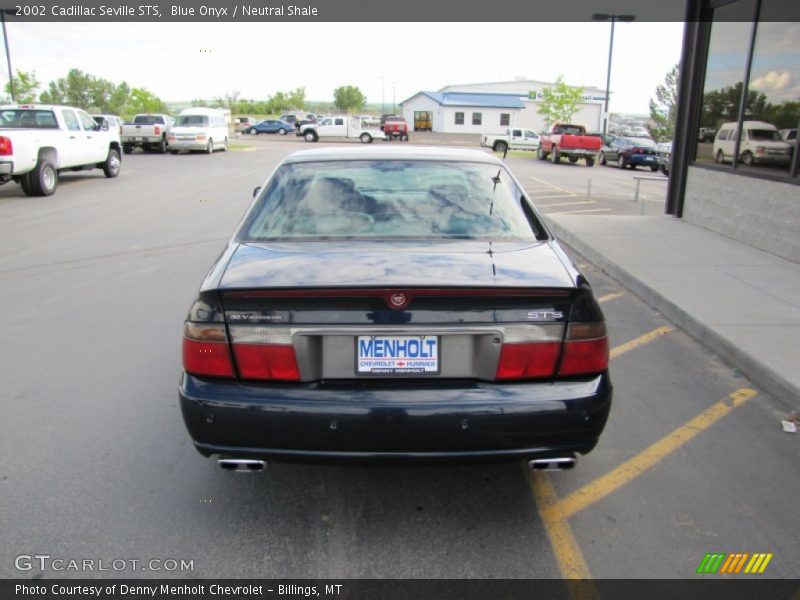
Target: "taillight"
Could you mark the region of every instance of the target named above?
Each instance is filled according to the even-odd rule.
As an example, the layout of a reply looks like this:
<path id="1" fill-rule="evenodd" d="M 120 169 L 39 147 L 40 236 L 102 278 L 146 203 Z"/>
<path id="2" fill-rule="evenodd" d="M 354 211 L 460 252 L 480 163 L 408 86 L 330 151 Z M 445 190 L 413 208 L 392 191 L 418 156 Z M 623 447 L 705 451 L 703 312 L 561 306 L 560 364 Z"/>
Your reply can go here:
<path id="1" fill-rule="evenodd" d="M 159 126 L 155 126 L 154 129 L 154 135 L 160 135 L 161 131 L 161 130 Z"/>
<path id="2" fill-rule="evenodd" d="M 604 322 L 587 323 L 577 322 L 568 325 L 564 347 L 564 351 L 559 370 L 559 375 L 576 375 L 597 374 L 607 370 L 609 359 L 609 347 L 606 329 Z"/>
<path id="3" fill-rule="evenodd" d="M 234 326 L 230 328 L 232 340 L 233 353 L 239 374 L 241 379 L 270 381 L 300 381 L 300 374 L 290 331 L 281 328 L 262 326 Z"/>
<path id="4" fill-rule="evenodd" d="M 184 335 L 182 349 L 183 368 L 186 372 L 195 375 L 202 376 L 234 378 L 234 371 L 224 325 L 186 322 L 184 326 Z"/>
<path id="5" fill-rule="evenodd" d="M 516 327 L 506 327 L 495 376 L 495 380 L 512 380 L 542 378 L 553 377 L 561 349 L 564 328 L 563 324 L 544 324 L 542 325 L 527 325 Z"/>
<path id="6" fill-rule="evenodd" d="M 11 139 L 0 135 L 0 155 L 7 156 L 13 154 L 13 147 Z"/>

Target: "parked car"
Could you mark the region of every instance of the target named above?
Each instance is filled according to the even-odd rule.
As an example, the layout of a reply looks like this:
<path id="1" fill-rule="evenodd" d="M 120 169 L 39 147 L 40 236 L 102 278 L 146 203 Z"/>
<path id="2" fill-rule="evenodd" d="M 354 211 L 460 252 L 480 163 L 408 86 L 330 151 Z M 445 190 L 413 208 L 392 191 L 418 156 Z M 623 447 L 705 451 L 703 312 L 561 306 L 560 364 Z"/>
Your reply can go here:
<path id="1" fill-rule="evenodd" d="M 707 143 L 713 142 L 717 132 L 717 130 L 713 128 L 700 127 L 698 131 L 698 141 L 702 142 Z"/>
<path id="2" fill-rule="evenodd" d="M 739 157 L 742 163 L 746 165 L 763 164 L 767 163 L 779 165 L 789 165 L 792 155 L 792 146 L 784 140 L 774 125 L 760 121 L 744 121 L 739 150 Z M 717 133 L 713 147 L 713 151 L 716 162 L 723 163 L 732 160 L 735 150 L 735 143 L 738 129 L 736 123 L 730 122 L 722 125 Z"/>
<path id="3" fill-rule="evenodd" d="M 191 151 L 201 150 L 211 155 L 216 150 L 226 151 L 228 147 L 228 136 L 229 132 L 228 123 L 222 112 L 217 109 L 198 107 L 192 107 L 182 111 L 167 136 L 170 153 L 175 154 L 182 150 Z"/>
<path id="4" fill-rule="evenodd" d="M 797 132 L 799 131 L 796 128 L 792 129 L 786 129 L 780 130 L 781 135 L 784 140 L 792 146 L 795 147 L 797 144 Z"/>
<path id="5" fill-rule="evenodd" d="M 553 164 L 558 164 L 562 156 L 568 158 L 571 163 L 575 163 L 580 159 L 584 159 L 588 167 L 593 166 L 603 142 L 598 138 L 587 134 L 584 126 L 571 124 L 553 124 L 549 132 L 541 138 L 537 154 L 539 159 L 544 160 L 551 155 Z"/>
<path id="6" fill-rule="evenodd" d="M 399 139 L 401 141 L 409 141 L 408 126 L 407 121 L 402 117 L 390 117 L 385 120 L 383 130 L 387 140 L 390 141 L 395 138 Z M 364 121 L 362 118 L 362 122 L 365 127 L 370 125 L 373 121 Z"/>
<path id="7" fill-rule="evenodd" d="M 104 125 L 110 129 L 115 127 L 121 137 L 122 133 L 122 127 L 124 123 L 123 119 L 117 115 L 103 114 L 94 114 L 96 115 L 91 115 L 93 119 L 102 129 Z"/>
<path id="8" fill-rule="evenodd" d="M 294 153 L 285 158 L 261 188 L 233 236 L 204 281 L 184 323 L 179 397 L 184 422 L 197 450 L 204 456 L 218 456 L 220 467 L 233 470 L 261 470 L 266 460 L 407 462 L 505 460 L 536 461 L 530 466 L 567 468 L 596 445 L 606 422 L 613 393 L 608 371 L 609 347 L 603 314 L 586 279 L 551 234 L 524 189 L 498 158 L 475 149 L 395 147 L 332 147 Z"/>
<path id="9" fill-rule="evenodd" d="M 657 144 L 657 159 L 660 170 L 666 176 L 668 176 L 671 168 L 671 157 L 673 142 L 669 141 L 670 142 L 664 142 Z"/>
<path id="10" fill-rule="evenodd" d="M 242 116 L 233 119 L 233 126 L 235 132 L 242 132 L 246 130 L 250 126 L 254 124 L 254 120 L 250 117 L 246 116 Z"/>
<path id="11" fill-rule="evenodd" d="M 316 115 L 309 113 L 287 113 L 279 117 L 279 120 L 290 123 L 293 127 L 297 128 L 301 122 L 306 121 L 311 123 L 316 122 L 317 118 Z"/>
<path id="12" fill-rule="evenodd" d="M 121 139 L 124 154 L 131 154 L 136 147 L 140 147 L 145 151 L 154 150 L 162 154 L 167 151 L 167 135 L 173 124 L 173 120 L 169 115 L 161 114 L 139 114 L 134 117 L 132 124 L 123 124 Z"/>
<path id="13" fill-rule="evenodd" d="M 376 139 L 385 139 L 386 135 L 380 130 L 365 127 L 359 118 L 338 116 L 339 117 L 327 117 L 315 124 L 306 125 L 297 131 L 297 135 L 302 136 L 308 142 L 315 142 L 322 138 L 340 138 L 359 139 L 363 143 L 371 143 Z"/>
<path id="14" fill-rule="evenodd" d="M 629 137 L 637 138 L 641 138 L 652 139 L 649 132 L 645 127 L 639 126 L 635 126 L 630 128 Z"/>
<path id="15" fill-rule="evenodd" d="M 13 180 L 18 183 L 27 196 L 49 196 L 56 192 L 60 173 L 67 170 L 77 171 L 101 168 L 108 179 L 117 177 L 121 167 L 121 148 L 119 132 L 115 127 L 102 127 L 88 113 L 76 107 L 33 104 L 7 104 L 0 107 L 0 185 Z"/>
<path id="16" fill-rule="evenodd" d="M 252 125 L 245 130 L 246 134 L 256 135 L 262 133 L 276 133 L 280 135 L 285 135 L 296 130 L 293 124 L 280 119 L 268 119 Z"/>
<path id="17" fill-rule="evenodd" d="M 508 128 L 504 134 L 497 135 L 487 134 L 482 136 L 481 141 L 481 146 L 485 147 L 489 147 L 496 152 L 504 152 L 508 149 L 530 150 L 534 151 L 538 149 L 540 145 L 540 136 L 535 132 L 529 129 L 513 128 Z"/>
<path id="18" fill-rule="evenodd" d="M 616 137 L 609 145 L 603 147 L 600 152 L 600 165 L 606 165 L 610 162 L 615 162 L 619 168 L 629 167 L 634 170 L 638 166 L 648 166 L 652 171 L 656 171 L 660 168 L 657 156 L 656 144 L 652 140 L 645 138 Z"/>
<path id="19" fill-rule="evenodd" d="M 393 113 L 388 113 L 390 114 L 383 114 L 380 116 L 379 123 L 379 128 L 382 132 L 383 131 L 386 120 L 390 118 L 394 118 L 400 116 Z"/>

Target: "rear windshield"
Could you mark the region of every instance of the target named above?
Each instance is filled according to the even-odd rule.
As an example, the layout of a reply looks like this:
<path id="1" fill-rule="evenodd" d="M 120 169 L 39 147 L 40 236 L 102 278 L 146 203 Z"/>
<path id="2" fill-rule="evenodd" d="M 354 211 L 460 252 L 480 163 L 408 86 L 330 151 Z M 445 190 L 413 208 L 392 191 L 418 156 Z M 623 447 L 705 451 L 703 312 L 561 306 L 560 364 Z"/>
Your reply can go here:
<path id="1" fill-rule="evenodd" d="M 9 109 L 3 110 L 0 114 L 0 127 L 7 128 L 27 128 L 50 129 L 57 129 L 58 125 L 54 113 L 49 110 L 21 109 Z"/>
<path id="2" fill-rule="evenodd" d="M 546 238 L 546 234 L 507 171 L 502 167 L 478 163 L 454 162 L 383 160 L 303 163 L 286 165 L 280 168 L 250 212 L 239 233 L 238 241 L 251 242 L 302 239 L 310 240 L 333 239 L 471 239 L 530 242 Z"/>
<path id="3" fill-rule="evenodd" d="M 164 120 L 162 116 L 150 115 L 140 115 L 136 116 L 133 123 L 139 125 L 144 125 L 163 124 Z"/>
<path id="4" fill-rule="evenodd" d="M 177 118 L 175 125 L 178 126 L 207 126 L 209 122 L 208 116 L 204 115 L 182 115 Z"/>
<path id="5" fill-rule="evenodd" d="M 560 125 L 555 128 L 554 133 L 560 134 L 577 135 L 582 135 L 585 133 L 585 129 L 581 126 L 571 125 Z"/>
<path id="6" fill-rule="evenodd" d="M 777 130 L 763 129 L 749 129 L 748 132 L 751 141 L 784 141 L 780 134 Z"/>

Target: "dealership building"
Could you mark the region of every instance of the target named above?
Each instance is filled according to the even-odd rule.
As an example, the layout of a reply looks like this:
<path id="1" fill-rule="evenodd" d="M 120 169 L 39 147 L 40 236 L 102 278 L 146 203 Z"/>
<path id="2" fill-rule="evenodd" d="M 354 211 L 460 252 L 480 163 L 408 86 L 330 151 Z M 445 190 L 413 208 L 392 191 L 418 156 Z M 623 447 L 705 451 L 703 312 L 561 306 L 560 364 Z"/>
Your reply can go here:
<path id="1" fill-rule="evenodd" d="M 512 81 L 485 83 L 475 83 L 445 86 L 437 91 L 421 91 L 401 102 L 402 114 L 415 131 L 430 131 L 446 133 L 502 133 L 509 127 L 527 128 L 542 132 L 546 127 L 545 118 L 537 111 L 545 89 L 552 87 L 556 84 L 531 80 L 520 79 Z M 583 87 L 583 99 L 572 121 L 585 126 L 590 131 L 602 131 L 605 90 L 592 87 Z"/>
<path id="2" fill-rule="evenodd" d="M 796 138 L 800 117 L 800 4 L 769 0 L 687 0 L 677 117 L 666 213 L 795 262 L 800 262 L 800 181 L 798 177 L 798 143 Z M 698 140 L 700 128 L 716 131 L 715 140 Z"/>

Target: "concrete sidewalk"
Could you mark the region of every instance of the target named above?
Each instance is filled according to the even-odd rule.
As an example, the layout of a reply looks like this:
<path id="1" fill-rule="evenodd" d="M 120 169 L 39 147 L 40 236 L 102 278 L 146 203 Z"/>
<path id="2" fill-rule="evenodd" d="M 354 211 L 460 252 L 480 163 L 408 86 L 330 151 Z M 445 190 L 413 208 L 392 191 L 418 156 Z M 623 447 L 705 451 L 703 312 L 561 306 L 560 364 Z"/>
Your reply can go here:
<path id="1" fill-rule="evenodd" d="M 563 242 L 611 275 L 679 326 L 741 371 L 753 382 L 791 408 L 800 407 L 800 265 L 783 259 L 670 216 L 625 216 L 551 215 L 546 218 L 554 234 Z"/>

